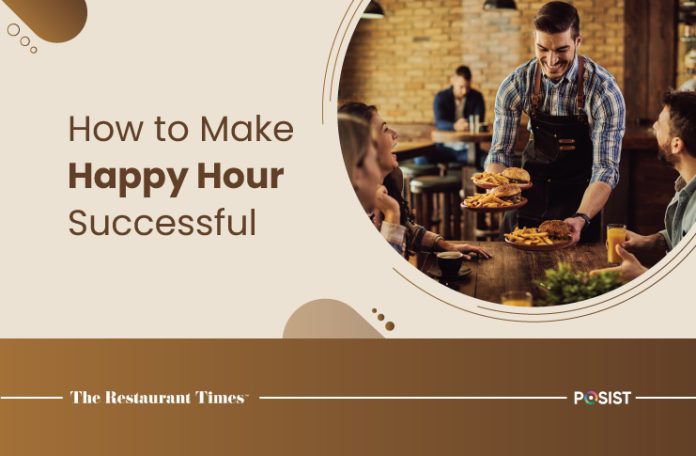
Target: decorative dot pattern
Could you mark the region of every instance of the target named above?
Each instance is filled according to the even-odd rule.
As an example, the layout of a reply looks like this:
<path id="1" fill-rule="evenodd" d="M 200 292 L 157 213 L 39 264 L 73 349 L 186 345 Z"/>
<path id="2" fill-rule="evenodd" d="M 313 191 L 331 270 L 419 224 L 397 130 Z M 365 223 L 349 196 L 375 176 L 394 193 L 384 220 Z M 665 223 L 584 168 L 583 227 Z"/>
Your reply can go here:
<path id="1" fill-rule="evenodd" d="M 377 320 L 381 322 L 385 320 L 385 315 L 381 313 L 378 313 L 378 309 L 376 308 L 372 308 L 372 312 L 373 314 L 377 314 L 376 316 Z M 395 323 L 391 321 L 387 321 L 385 324 L 385 328 L 387 331 L 391 331 L 395 329 Z"/>
<path id="2" fill-rule="evenodd" d="M 6 29 L 8 35 L 12 37 L 17 37 L 21 31 L 21 27 L 16 23 L 10 23 Z M 31 43 L 31 39 L 26 35 L 19 38 L 19 44 L 24 47 L 28 47 Z M 28 49 L 31 54 L 35 54 L 38 52 L 38 48 L 36 46 L 32 46 Z"/>

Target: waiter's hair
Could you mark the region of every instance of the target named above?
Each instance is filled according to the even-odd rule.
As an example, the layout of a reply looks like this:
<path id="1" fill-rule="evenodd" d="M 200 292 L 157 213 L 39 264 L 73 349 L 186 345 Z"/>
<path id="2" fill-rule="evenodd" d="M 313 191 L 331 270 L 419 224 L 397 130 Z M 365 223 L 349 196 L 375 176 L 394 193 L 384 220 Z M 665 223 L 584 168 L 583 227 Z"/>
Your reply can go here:
<path id="1" fill-rule="evenodd" d="M 554 1 L 544 4 L 534 18 L 535 30 L 551 34 L 562 33 L 570 29 L 572 38 L 575 40 L 580 34 L 580 19 L 576 8 L 572 5 L 565 2 L 558 1 Z"/>
<path id="2" fill-rule="evenodd" d="M 472 77 L 472 75 L 471 71 L 468 66 L 462 65 L 455 70 L 455 75 L 463 77 L 466 81 L 471 81 Z"/>
<path id="3" fill-rule="evenodd" d="M 663 98 L 663 105 L 669 108 L 670 118 L 670 133 L 672 137 L 677 137 L 681 138 L 689 155 L 696 158 L 696 92 L 688 91 L 672 91 L 666 93 Z"/>

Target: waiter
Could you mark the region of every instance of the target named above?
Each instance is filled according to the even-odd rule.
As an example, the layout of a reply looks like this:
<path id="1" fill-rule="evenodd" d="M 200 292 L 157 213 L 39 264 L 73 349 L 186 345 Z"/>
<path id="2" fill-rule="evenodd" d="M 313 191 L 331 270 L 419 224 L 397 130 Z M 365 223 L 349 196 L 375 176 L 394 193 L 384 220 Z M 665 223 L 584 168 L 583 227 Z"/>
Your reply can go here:
<path id="1" fill-rule="evenodd" d="M 531 138 L 522 155 L 522 165 L 530 174 L 534 186 L 523 194 L 529 200 L 527 205 L 519 210 L 517 223 L 521 226 L 538 226 L 543 220 L 562 219 L 571 226 L 573 245 L 579 241 L 598 241 L 601 235 L 599 215 L 618 182 L 621 144 L 625 128 L 625 103 L 614 78 L 606 69 L 578 53 L 581 42 L 579 17 L 576 8 L 564 2 L 555 1 L 544 4 L 535 17 L 535 58 L 519 67 L 503 81 L 496 96 L 494 131 L 491 149 L 486 162 L 486 171 L 499 173 L 506 167 L 516 165 L 513 155 L 517 131 L 522 111 L 528 114 Z M 506 214 L 507 226 L 514 223 L 514 215 Z"/>

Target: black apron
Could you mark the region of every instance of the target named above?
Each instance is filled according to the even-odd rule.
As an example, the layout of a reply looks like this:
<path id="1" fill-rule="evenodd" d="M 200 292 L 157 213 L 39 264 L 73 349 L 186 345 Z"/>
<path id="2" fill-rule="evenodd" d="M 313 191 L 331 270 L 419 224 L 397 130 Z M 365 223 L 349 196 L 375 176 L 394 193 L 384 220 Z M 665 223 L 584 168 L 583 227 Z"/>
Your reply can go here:
<path id="1" fill-rule="evenodd" d="M 584 109 L 584 58 L 578 55 L 578 68 L 577 81 L 578 87 L 576 115 L 557 116 L 541 113 L 541 67 L 537 64 L 530 116 L 532 131 L 532 136 L 523 153 L 522 167 L 530 173 L 533 187 L 523 192 L 523 196 L 528 199 L 528 204 L 519 210 L 518 223 L 520 227 L 537 227 L 542 221 L 555 219 L 562 220 L 569 217 L 577 211 L 585 191 L 590 183 L 593 161 L 593 147 L 588 119 Z M 599 241 L 601 233 L 599 213 L 581 233 L 581 242 L 590 242 Z"/>

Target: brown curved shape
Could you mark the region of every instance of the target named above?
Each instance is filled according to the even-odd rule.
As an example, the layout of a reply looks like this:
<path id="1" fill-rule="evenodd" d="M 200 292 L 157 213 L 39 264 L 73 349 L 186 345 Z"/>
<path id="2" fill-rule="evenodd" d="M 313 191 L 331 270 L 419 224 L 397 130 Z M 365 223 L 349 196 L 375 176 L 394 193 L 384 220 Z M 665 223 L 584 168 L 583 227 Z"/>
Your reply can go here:
<path id="1" fill-rule="evenodd" d="M 85 0 L 2 0 L 38 36 L 47 41 L 57 43 L 65 42 L 75 37 L 82 31 L 87 19 L 87 6 Z"/>
<path id="2" fill-rule="evenodd" d="M 384 337 L 353 309 L 345 303 L 331 299 L 319 299 L 305 304 L 296 310 L 287 321 L 282 338 L 382 338 Z"/>

